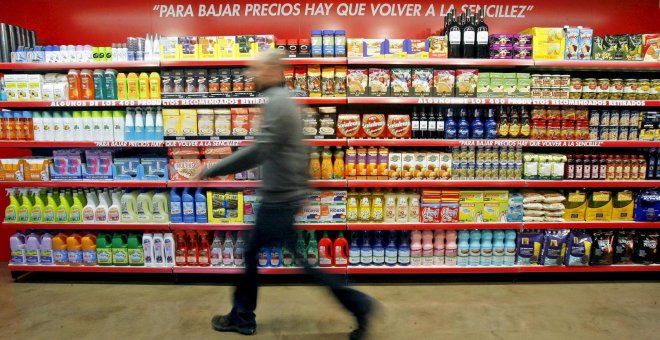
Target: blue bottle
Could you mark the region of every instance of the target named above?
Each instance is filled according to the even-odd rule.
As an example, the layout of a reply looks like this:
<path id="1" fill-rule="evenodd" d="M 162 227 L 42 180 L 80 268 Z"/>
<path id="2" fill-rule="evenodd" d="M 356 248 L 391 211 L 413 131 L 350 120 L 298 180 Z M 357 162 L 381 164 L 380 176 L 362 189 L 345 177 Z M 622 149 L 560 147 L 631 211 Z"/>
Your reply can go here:
<path id="1" fill-rule="evenodd" d="M 651 148 L 650 150 L 649 148 L 649 155 L 647 167 L 647 171 L 646 178 L 649 179 L 655 178 L 656 168 L 655 170 L 656 162 L 656 150 L 655 148 Z"/>
<path id="2" fill-rule="evenodd" d="M 349 265 L 354 266 L 360 265 L 361 260 L 360 257 L 360 253 L 361 251 L 359 243 L 359 232 L 357 231 L 352 231 L 351 234 L 351 242 L 349 246 Z"/>
<path id="3" fill-rule="evenodd" d="M 482 266 L 491 266 L 493 257 L 493 245 L 492 241 L 493 237 L 493 232 L 489 230 L 483 230 L 481 233 L 481 241 L 480 264 Z"/>
<path id="4" fill-rule="evenodd" d="M 373 264 L 377 266 L 382 266 L 385 262 L 385 249 L 383 245 L 383 232 L 379 230 L 374 232 L 374 239 L 372 253 Z"/>
<path id="5" fill-rule="evenodd" d="M 490 108 L 489 110 L 488 108 L 487 118 L 485 126 L 485 138 L 488 139 L 496 139 L 498 130 L 497 123 L 495 119 L 495 110 L 494 108 Z"/>
<path id="6" fill-rule="evenodd" d="M 401 266 L 406 266 L 410 265 L 410 242 L 409 231 L 402 231 L 398 251 L 398 264 Z"/>
<path id="7" fill-rule="evenodd" d="M 270 249 L 267 247 L 261 247 L 258 253 L 258 266 L 261 267 L 268 267 L 270 263 Z"/>
<path id="8" fill-rule="evenodd" d="M 362 245 L 360 248 L 360 261 L 362 265 L 371 265 L 373 262 L 373 250 L 371 244 L 371 236 L 369 231 L 364 231 L 362 237 Z"/>
<path id="9" fill-rule="evenodd" d="M 457 125 L 454 116 L 453 109 L 448 107 L 447 111 L 447 115 L 445 121 L 445 138 L 448 139 L 456 139 L 457 137 Z"/>
<path id="10" fill-rule="evenodd" d="M 493 233 L 493 241 L 492 264 L 494 266 L 503 266 L 505 248 L 504 241 L 505 236 L 504 231 L 500 230 L 495 230 Z"/>
<path id="11" fill-rule="evenodd" d="M 178 193 L 176 188 L 172 188 L 170 191 L 170 207 L 171 223 L 179 223 L 183 222 L 183 217 L 182 210 L 183 212 L 181 197 Z"/>
<path id="12" fill-rule="evenodd" d="M 506 266 L 513 266 L 515 262 L 516 252 L 516 232 L 513 230 L 506 230 L 505 233 L 504 254 L 503 263 Z"/>
<path id="13" fill-rule="evenodd" d="M 460 111 L 459 116 L 458 129 L 457 138 L 460 139 L 469 139 L 470 137 L 470 125 L 467 119 L 467 111 L 464 107 Z"/>
<path id="14" fill-rule="evenodd" d="M 484 125 L 481 119 L 481 110 L 477 108 L 477 109 L 474 110 L 474 117 L 471 124 L 471 138 L 474 139 L 483 139 L 484 137 Z"/>
<path id="15" fill-rule="evenodd" d="M 388 266 L 396 266 L 398 258 L 397 253 L 398 255 L 397 243 L 396 245 L 397 239 L 397 231 L 389 231 L 389 240 L 387 245 L 385 248 L 385 264 Z"/>
<path id="16" fill-rule="evenodd" d="M 195 209 L 195 222 L 200 223 L 208 223 L 207 205 L 206 196 L 202 190 L 202 188 L 197 188 L 194 195 Z"/>
<path id="17" fill-rule="evenodd" d="M 481 250 L 481 232 L 478 230 L 474 230 L 469 233 L 469 251 L 468 266 L 479 266 L 480 262 Z"/>
<path id="18" fill-rule="evenodd" d="M 460 230 L 458 233 L 458 248 L 457 266 L 467 266 L 470 253 L 470 249 L 469 242 L 470 238 L 469 236 L 469 232 L 465 230 Z"/>
<path id="19" fill-rule="evenodd" d="M 270 249 L 268 261 L 270 267 L 281 267 L 282 265 L 282 248 L 280 243 L 276 242 L 275 242 Z"/>
<path id="20" fill-rule="evenodd" d="M 195 210 L 194 197 L 190 192 L 191 188 L 185 188 L 181 196 L 183 223 L 195 223 Z"/>

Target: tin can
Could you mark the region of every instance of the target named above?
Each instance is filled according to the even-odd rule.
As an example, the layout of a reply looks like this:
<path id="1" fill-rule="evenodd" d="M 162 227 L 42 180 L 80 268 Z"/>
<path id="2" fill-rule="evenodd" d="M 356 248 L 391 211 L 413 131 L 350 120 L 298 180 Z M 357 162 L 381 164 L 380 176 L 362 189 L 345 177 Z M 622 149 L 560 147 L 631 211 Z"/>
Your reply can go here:
<path id="1" fill-rule="evenodd" d="M 589 129 L 589 135 L 588 139 L 591 140 L 599 140 L 599 127 L 595 126 L 590 126 Z"/>
<path id="2" fill-rule="evenodd" d="M 620 114 L 618 110 L 612 110 L 610 113 L 610 118 L 609 125 L 612 126 L 619 126 Z"/>
<path id="3" fill-rule="evenodd" d="M 581 78 L 571 78 L 570 80 L 569 93 L 569 98 L 572 99 L 580 99 L 582 95 L 583 82 Z"/>
<path id="4" fill-rule="evenodd" d="M 625 126 L 621 126 L 620 128 L 619 126 L 618 136 L 617 140 L 623 141 L 627 141 L 629 137 L 629 127 Z"/>
<path id="5" fill-rule="evenodd" d="M 639 129 L 636 127 L 629 127 L 628 130 L 629 130 L 628 135 L 628 140 L 634 141 L 639 139 Z"/>
<path id="6" fill-rule="evenodd" d="M 639 79 L 638 83 L 639 85 L 637 93 L 637 99 L 640 100 L 647 100 L 648 98 L 651 85 L 651 82 L 647 79 Z"/>
<path id="7" fill-rule="evenodd" d="M 626 79 L 624 82 L 623 94 L 622 98 L 626 100 L 633 100 L 637 99 L 638 81 L 635 79 Z"/>
<path id="8" fill-rule="evenodd" d="M 551 87 L 556 88 L 561 87 L 561 76 L 559 75 L 551 75 Z"/>
<path id="9" fill-rule="evenodd" d="M 638 110 L 631 110 L 630 113 L 630 119 L 629 126 L 632 127 L 639 127 L 639 123 L 640 113 Z"/>
<path id="10" fill-rule="evenodd" d="M 598 79 L 598 85 L 596 91 L 596 98 L 599 99 L 608 99 L 610 90 L 610 80 L 605 78 L 602 78 Z"/>
<path id="11" fill-rule="evenodd" d="M 571 82 L 571 78 L 570 75 L 560 75 L 559 86 L 562 87 L 569 87 Z"/>
<path id="12" fill-rule="evenodd" d="M 549 87 L 544 87 L 540 90 L 542 91 L 541 98 L 544 99 L 552 99 L 553 93 L 553 89 Z"/>
<path id="13" fill-rule="evenodd" d="M 622 99 L 623 93 L 624 84 L 623 79 L 612 79 L 610 83 L 610 90 L 609 99 L 616 100 Z"/>
<path id="14" fill-rule="evenodd" d="M 600 124 L 600 112 L 597 110 L 591 110 L 589 113 L 589 125 L 593 127 L 598 127 Z"/>
<path id="15" fill-rule="evenodd" d="M 531 87 L 541 87 L 543 86 L 542 77 L 540 74 L 533 74 L 530 76 L 531 80 Z"/>
<path id="16" fill-rule="evenodd" d="M 582 99 L 595 99 L 596 97 L 596 93 L 598 86 L 598 84 L 595 78 L 588 78 L 583 81 L 582 86 Z"/>
<path id="17" fill-rule="evenodd" d="M 532 87 L 530 91 L 531 93 L 531 98 L 536 99 L 541 99 L 542 97 L 543 92 L 541 87 Z"/>
<path id="18" fill-rule="evenodd" d="M 618 137 L 618 125 L 617 127 L 613 126 L 609 126 L 608 131 L 608 139 L 606 140 L 615 141 L 616 141 Z"/>
<path id="19" fill-rule="evenodd" d="M 541 76 L 541 86 L 544 87 L 550 87 L 554 86 L 551 84 L 553 83 L 552 79 L 552 75 L 548 74 L 544 74 L 542 75 Z"/>
<path id="20" fill-rule="evenodd" d="M 626 126 L 626 127 L 630 125 L 630 114 L 631 116 L 630 110 L 623 110 L 622 112 L 621 110 L 619 121 L 619 126 Z"/>

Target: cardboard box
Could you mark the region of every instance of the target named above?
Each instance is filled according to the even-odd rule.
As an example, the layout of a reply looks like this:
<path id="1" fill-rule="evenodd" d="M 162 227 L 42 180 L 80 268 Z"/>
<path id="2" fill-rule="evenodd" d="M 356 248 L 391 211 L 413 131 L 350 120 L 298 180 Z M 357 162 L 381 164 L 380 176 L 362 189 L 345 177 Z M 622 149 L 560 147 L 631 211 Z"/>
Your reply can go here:
<path id="1" fill-rule="evenodd" d="M 367 69 L 348 69 L 347 79 L 348 95 L 354 97 L 369 96 L 369 85 L 368 87 L 369 79 L 369 74 Z"/>
<path id="2" fill-rule="evenodd" d="M 502 190 L 498 191 L 484 191 L 483 199 L 484 203 L 483 220 L 485 222 L 507 222 L 508 206 L 508 191 Z"/>
<path id="3" fill-rule="evenodd" d="M 578 60 L 579 45 L 580 35 L 580 30 L 577 28 L 573 28 L 569 27 L 564 29 L 565 33 L 565 40 L 566 40 L 564 52 L 564 60 Z"/>
<path id="4" fill-rule="evenodd" d="M 431 58 L 448 58 L 448 45 L 447 36 L 428 36 L 429 56 Z"/>
<path id="5" fill-rule="evenodd" d="M 415 154 L 410 152 L 403 152 L 401 155 L 401 178 L 404 179 L 412 179 L 415 168 Z"/>
<path id="6" fill-rule="evenodd" d="M 319 222 L 324 223 L 346 223 L 346 204 L 339 204 L 333 203 L 329 204 L 325 203 L 321 203 L 320 208 L 320 217 Z"/>
<path id="7" fill-rule="evenodd" d="M 180 109 L 162 109 L 163 118 L 163 122 L 164 136 L 182 136 L 180 121 Z"/>
<path id="8" fill-rule="evenodd" d="M 321 218 L 321 205 L 317 203 L 307 203 L 294 217 L 294 221 L 297 223 L 318 223 Z"/>
<path id="9" fill-rule="evenodd" d="M 477 97 L 482 98 L 487 98 L 492 96 L 491 85 L 491 81 L 490 77 L 486 77 L 482 75 L 482 76 L 479 77 L 477 84 Z"/>
<path id="10" fill-rule="evenodd" d="M 475 223 L 483 222 L 483 191 L 461 191 L 459 195 L 459 222 L 470 222 Z"/>
<path id="11" fill-rule="evenodd" d="M 208 218 L 209 223 L 243 223 L 244 219 L 243 212 L 244 207 L 243 194 L 242 192 L 220 192 L 211 190 L 207 192 L 207 210 L 209 215 Z"/>
<path id="12" fill-rule="evenodd" d="M 476 97 L 476 90 L 478 81 L 479 71 L 475 69 L 460 69 L 456 71 L 456 78 L 455 91 L 457 97 Z"/>
<path id="13" fill-rule="evenodd" d="M 433 83 L 433 95 L 437 97 L 450 97 L 454 95 L 455 89 L 455 76 L 456 74 L 454 70 L 434 70 Z"/>
<path id="14" fill-rule="evenodd" d="M 440 202 L 440 222 L 445 223 L 455 223 L 459 222 L 459 203 L 451 202 Z"/>
<path id="15" fill-rule="evenodd" d="M 347 198 L 347 190 L 325 190 L 320 193 L 320 204 L 346 204 Z"/>
<path id="16" fill-rule="evenodd" d="M 43 76 L 38 74 L 32 74 L 28 76 L 28 96 L 30 101 L 42 101 L 42 90 Z"/>
<path id="17" fill-rule="evenodd" d="M 402 178 L 402 154 L 397 152 L 390 152 L 388 155 L 388 176 L 390 180 L 397 180 Z"/>
<path id="18" fill-rule="evenodd" d="M 591 58 L 592 51 L 593 33 L 593 29 L 589 28 L 580 28 L 579 37 L 579 41 L 577 57 L 580 60 L 590 60 Z"/>
<path id="19" fill-rule="evenodd" d="M 427 156 L 426 152 L 415 152 L 413 176 L 412 177 L 417 180 L 424 179 L 426 178 L 427 170 L 427 159 L 426 161 Z"/>
<path id="20" fill-rule="evenodd" d="M 421 203 L 420 207 L 421 223 L 440 223 L 440 213 L 441 203 Z"/>
<path id="21" fill-rule="evenodd" d="M 564 54 L 566 42 L 563 28 L 557 27 L 534 27 L 526 29 L 521 33 L 525 34 L 533 34 L 532 45 L 532 53 L 533 59 L 560 60 L 564 60 Z"/>
<path id="22" fill-rule="evenodd" d="M 512 79 L 507 78 L 503 79 L 503 91 L 504 97 L 512 97 L 514 96 L 517 89 L 517 81 L 514 77 L 513 79 Z"/>
<path id="23" fill-rule="evenodd" d="M 523 195 L 519 193 L 511 193 L 509 196 L 508 205 L 507 218 L 507 222 L 523 222 L 523 215 L 524 211 L 523 206 Z"/>
<path id="24" fill-rule="evenodd" d="M 182 136 L 198 136 L 198 128 L 197 109 L 180 109 L 180 130 Z"/>
<path id="25" fill-rule="evenodd" d="M 593 192 L 587 201 L 587 205 L 585 219 L 587 221 L 610 221 L 612 216 L 612 196 L 611 192 L 607 191 L 596 191 L 598 192 Z"/>

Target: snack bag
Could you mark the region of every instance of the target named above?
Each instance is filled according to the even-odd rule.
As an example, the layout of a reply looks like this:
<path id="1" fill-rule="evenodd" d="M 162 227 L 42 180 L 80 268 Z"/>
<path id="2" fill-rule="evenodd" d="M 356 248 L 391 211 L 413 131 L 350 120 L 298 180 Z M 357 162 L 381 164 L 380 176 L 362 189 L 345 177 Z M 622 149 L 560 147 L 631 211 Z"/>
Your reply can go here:
<path id="1" fill-rule="evenodd" d="M 568 237 L 570 233 L 569 229 L 552 230 L 546 230 L 546 232 L 544 239 L 543 254 L 541 263 L 546 266 L 559 266 L 563 264 L 567 245 Z"/>
<path id="2" fill-rule="evenodd" d="M 614 235 L 612 231 L 597 231 L 593 233 L 593 239 L 594 243 L 593 252 L 591 260 L 591 265 L 609 265 L 613 264 L 613 255 L 614 251 L 613 247 L 614 241 Z"/>
<path id="3" fill-rule="evenodd" d="M 543 233 L 537 230 L 528 230 L 530 231 L 523 232 L 518 235 L 517 250 L 517 265 L 538 265 L 541 257 L 542 246 L 544 237 Z"/>
<path id="4" fill-rule="evenodd" d="M 634 240 L 636 235 L 634 230 L 620 230 L 616 235 L 615 245 L 614 260 L 614 264 L 633 264 Z"/>
<path id="5" fill-rule="evenodd" d="M 589 264 L 592 244 L 592 237 L 584 230 L 577 229 L 572 231 L 569 237 L 568 251 L 564 263 L 569 266 L 586 266 Z"/>

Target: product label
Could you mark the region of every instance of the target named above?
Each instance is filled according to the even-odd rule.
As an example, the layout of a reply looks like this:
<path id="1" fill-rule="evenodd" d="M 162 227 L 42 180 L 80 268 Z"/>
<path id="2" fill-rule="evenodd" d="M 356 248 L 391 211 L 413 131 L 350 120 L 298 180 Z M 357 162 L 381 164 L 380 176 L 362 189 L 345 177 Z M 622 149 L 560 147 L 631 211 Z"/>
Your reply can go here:
<path id="1" fill-rule="evenodd" d="M 360 252 L 360 262 L 363 264 L 371 264 L 373 260 L 373 253 L 371 248 L 362 248 Z"/>
<path id="2" fill-rule="evenodd" d="M 361 261 L 360 256 L 360 251 L 359 247 L 354 247 L 349 249 L 349 261 L 351 265 L 358 265 L 360 262 Z"/>
<path id="3" fill-rule="evenodd" d="M 83 251 L 82 254 L 83 258 L 82 259 L 84 264 L 96 264 L 97 260 L 96 259 L 96 255 L 97 255 L 95 250 L 86 250 L 88 251 Z"/>
<path id="4" fill-rule="evenodd" d="M 404 265 L 406 265 L 410 263 L 410 250 L 408 249 L 399 249 L 398 254 L 398 260 L 399 264 Z"/>
<path id="5" fill-rule="evenodd" d="M 24 264 L 26 260 L 25 255 L 25 251 L 22 249 L 18 250 L 12 250 L 11 253 L 11 262 L 17 264 Z"/>
<path id="6" fill-rule="evenodd" d="M 164 242 L 165 264 L 174 264 L 173 251 L 174 248 L 173 241 L 169 239 L 165 239 Z M 159 249 L 157 248 L 155 247 L 155 249 Z"/>
<path id="7" fill-rule="evenodd" d="M 397 262 L 397 252 L 396 248 L 390 249 L 389 248 L 385 250 L 385 263 L 389 265 L 395 265 Z"/>
<path id="8" fill-rule="evenodd" d="M 96 255 L 98 265 L 99 264 L 111 264 L 112 262 L 111 254 L 111 250 L 108 248 L 97 248 Z"/>
<path id="9" fill-rule="evenodd" d="M 320 247 L 319 250 L 319 264 L 322 265 L 326 265 L 328 266 L 332 264 L 332 262 L 331 258 L 328 253 L 327 255 L 326 248 L 324 247 Z"/>
<path id="10" fill-rule="evenodd" d="M 194 206 L 193 202 L 183 202 L 183 215 L 194 215 Z"/>
<path id="11" fill-rule="evenodd" d="M 452 44 L 459 44 L 460 46 L 461 40 L 461 32 L 458 30 L 454 31 L 450 31 L 449 34 L 449 43 Z"/>
<path id="12" fill-rule="evenodd" d="M 477 40 L 477 44 L 488 44 L 489 35 L 488 31 L 478 31 L 477 34 L 476 38 Z"/>
<path id="13" fill-rule="evenodd" d="M 54 250 L 53 253 L 54 262 L 58 264 L 63 264 L 68 263 L 68 254 L 67 250 Z"/>
<path id="14" fill-rule="evenodd" d="M 58 208 L 55 212 L 55 221 L 58 222 L 67 222 L 67 213 L 65 209 L 63 208 Z"/>
<path id="15" fill-rule="evenodd" d="M 384 248 L 377 248 L 373 249 L 373 263 L 376 264 L 383 264 L 385 261 L 385 252 Z"/>
<path id="16" fill-rule="evenodd" d="M 111 261 L 115 264 L 124 264 L 128 263 L 128 257 L 127 253 L 124 250 L 118 249 L 119 250 L 113 249 L 112 252 L 113 261 Z"/>
<path id="17" fill-rule="evenodd" d="M 206 206 L 207 208 L 206 202 L 195 202 L 195 211 L 197 215 L 206 215 L 207 213 Z"/>
<path id="18" fill-rule="evenodd" d="M 68 251 L 68 259 L 69 263 L 74 264 L 78 264 L 82 263 L 83 256 L 81 250 L 77 250 L 75 251 Z"/>
<path id="19" fill-rule="evenodd" d="M 52 250 L 41 250 L 40 253 L 40 258 L 39 260 L 41 264 L 48 265 L 53 264 L 53 254 Z"/>
<path id="20" fill-rule="evenodd" d="M 170 207 L 170 214 L 173 215 L 180 215 L 181 213 L 181 206 L 180 202 L 171 202 Z"/>
<path id="21" fill-rule="evenodd" d="M 475 32 L 473 31 L 467 31 L 463 32 L 463 40 L 465 44 L 474 44 L 475 40 Z"/>
<path id="22" fill-rule="evenodd" d="M 25 253 L 26 263 L 29 264 L 38 264 L 39 262 L 39 251 L 37 250 L 26 250 Z"/>
<path id="23" fill-rule="evenodd" d="M 112 207 L 108 210 L 107 221 L 110 222 L 119 222 L 120 220 L 120 213 L 118 207 Z"/>
<path id="24" fill-rule="evenodd" d="M 72 207 L 70 210 L 70 216 L 69 218 L 70 222 L 75 223 L 83 222 L 82 221 L 82 213 L 80 209 Z"/>

